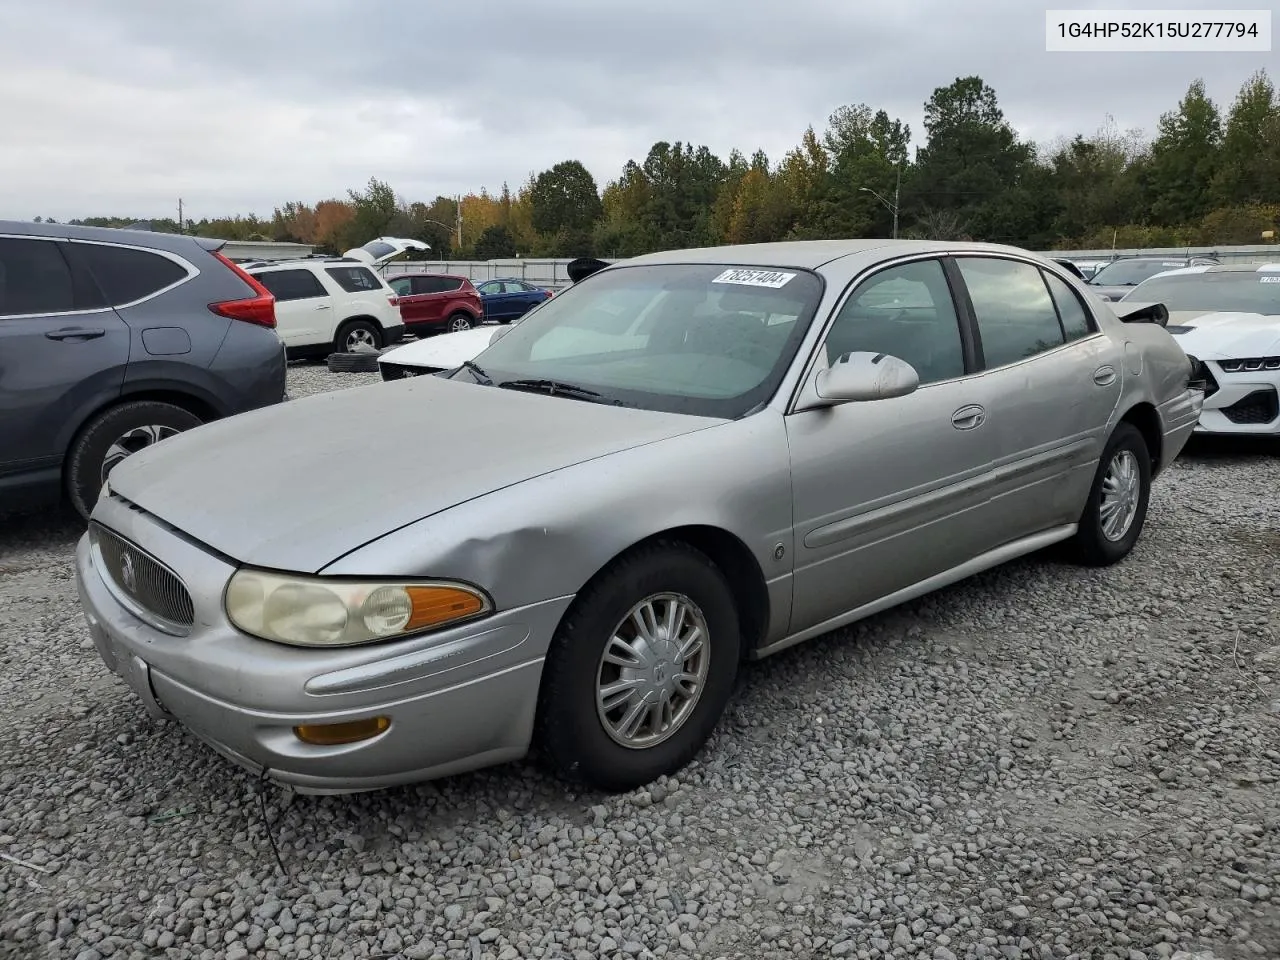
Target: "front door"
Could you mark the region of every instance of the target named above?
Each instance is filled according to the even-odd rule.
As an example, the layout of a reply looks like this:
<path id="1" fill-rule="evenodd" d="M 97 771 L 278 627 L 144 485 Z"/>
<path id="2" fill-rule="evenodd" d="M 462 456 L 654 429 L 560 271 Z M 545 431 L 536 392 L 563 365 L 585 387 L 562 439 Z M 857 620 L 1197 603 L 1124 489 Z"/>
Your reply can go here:
<path id="1" fill-rule="evenodd" d="M 786 419 L 792 462 L 796 543 L 792 632 L 808 629 L 970 560 L 988 502 L 984 486 L 994 448 L 986 417 L 989 391 L 966 348 L 948 279 L 938 259 L 923 259 L 890 266 L 861 281 L 841 308 L 820 350 L 820 365 L 856 351 L 888 354 L 911 363 L 920 377 L 920 388 L 904 397 L 839 405 L 791 413 Z"/>

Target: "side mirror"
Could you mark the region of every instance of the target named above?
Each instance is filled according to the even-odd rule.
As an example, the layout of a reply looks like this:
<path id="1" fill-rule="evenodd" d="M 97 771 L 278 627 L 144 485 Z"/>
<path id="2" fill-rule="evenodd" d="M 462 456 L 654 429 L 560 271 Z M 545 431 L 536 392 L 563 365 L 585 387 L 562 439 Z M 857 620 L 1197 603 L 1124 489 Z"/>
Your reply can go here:
<path id="1" fill-rule="evenodd" d="M 883 353 L 854 352 L 844 355 L 829 367 L 818 372 L 814 380 L 814 392 L 821 401 L 836 402 L 857 402 L 896 398 L 913 393 L 919 387 L 919 375 L 911 365 L 900 359 Z"/>
<path id="2" fill-rule="evenodd" d="M 494 330 L 489 342 L 490 346 L 509 332 L 511 326 L 501 325 Z"/>

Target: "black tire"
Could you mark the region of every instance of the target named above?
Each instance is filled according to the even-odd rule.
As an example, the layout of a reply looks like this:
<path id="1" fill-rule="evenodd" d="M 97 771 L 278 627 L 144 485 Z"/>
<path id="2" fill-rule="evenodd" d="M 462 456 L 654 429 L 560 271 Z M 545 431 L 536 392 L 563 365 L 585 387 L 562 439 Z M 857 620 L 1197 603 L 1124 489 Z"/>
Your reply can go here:
<path id="1" fill-rule="evenodd" d="M 327 365 L 330 372 L 347 373 L 367 373 L 379 371 L 378 354 L 368 353 L 333 353 L 327 359 Z"/>
<path id="2" fill-rule="evenodd" d="M 375 322 L 370 320 L 357 319 L 344 322 L 336 333 L 334 344 L 334 351 L 340 353 L 352 353 L 360 341 L 368 342 L 374 349 L 380 349 L 385 345 L 383 329 Z"/>
<path id="3" fill-rule="evenodd" d="M 1109 566 L 1122 560 L 1131 552 L 1141 533 L 1147 512 L 1151 488 L 1151 463 L 1149 450 L 1140 431 L 1129 422 L 1122 422 L 1116 428 L 1104 449 L 1085 508 L 1079 521 L 1079 529 L 1070 544 L 1072 558 L 1082 565 L 1098 567 Z M 1104 529 L 1102 505 L 1105 485 L 1115 463 L 1127 453 L 1136 463 L 1137 501 L 1136 510 L 1123 535 L 1113 538 Z"/>
<path id="4" fill-rule="evenodd" d="M 539 698 L 535 736 L 543 757 L 560 778 L 610 792 L 627 791 L 676 771 L 692 760 L 710 737 L 730 698 L 740 659 L 740 625 L 731 590 L 720 570 L 704 554 L 683 542 L 658 542 L 639 548 L 616 561 L 579 593 L 557 630 L 545 662 Z M 647 747 L 623 747 L 606 731 L 597 702 L 597 689 L 602 677 L 602 658 L 614 632 L 635 605 L 658 594 L 678 594 L 692 602 L 705 621 L 708 660 L 704 683 L 680 725 L 667 738 Z M 687 668 L 691 657 L 679 662 Z"/>
<path id="5" fill-rule="evenodd" d="M 129 401 L 107 409 L 86 424 L 70 446 L 64 470 L 64 479 L 68 495 L 73 507 L 81 517 L 87 519 L 98 499 L 104 480 L 104 470 L 109 472 L 124 451 L 134 452 L 175 433 L 186 431 L 203 423 L 196 415 L 174 404 L 156 401 Z"/>
<path id="6" fill-rule="evenodd" d="M 473 328 L 478 322 L 467 313 L 462 311 L 458 311 L 448 317 L 446 323 L 445 332 L 458 332 Z"/>

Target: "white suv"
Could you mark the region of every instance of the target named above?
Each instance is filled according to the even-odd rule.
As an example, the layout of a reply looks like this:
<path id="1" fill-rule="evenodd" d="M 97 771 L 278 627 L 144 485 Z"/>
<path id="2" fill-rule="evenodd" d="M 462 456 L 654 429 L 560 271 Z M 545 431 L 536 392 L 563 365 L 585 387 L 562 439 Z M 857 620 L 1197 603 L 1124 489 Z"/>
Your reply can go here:
<path id="1" fill-rule="evenodd" d="M 337 258 L 315 258 L 247 264 L 243 267 L 275 296 L 276 331 L 284 342 L 288 358 L 326 356 L 332 352 L 351 352 L 363 347 L 377 349 L 399 342 L 405 332 L 396 294 L 383 278 L 371 269 L 410 249 L 425 250 L 430 247 L 416 240 L 378 238 Z"/>

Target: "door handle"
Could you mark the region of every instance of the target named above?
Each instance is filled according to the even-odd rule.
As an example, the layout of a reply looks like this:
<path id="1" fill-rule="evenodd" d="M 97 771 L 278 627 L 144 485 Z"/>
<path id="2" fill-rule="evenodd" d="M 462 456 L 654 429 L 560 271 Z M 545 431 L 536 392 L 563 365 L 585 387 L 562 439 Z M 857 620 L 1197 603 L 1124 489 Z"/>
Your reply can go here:
<path id="1" fill-rule="evenodd" d="M 1093 377 L 1094 382 L 1100 386 L 1106 386 L 1115 382 L 1117 376 L 1115 369 L 1111 366 L 1107 365 L 1099 368 L 1094 372 Z"/>
<path id="2" fill-rule="evenodd" d="M 105 335 L 105 329 L 101 328 L 69 327 L 47 332 L 45 335 L 48 339 L 60 341 L 77 340 L 90 340 L 99 338 Z"/>
<path id="3" fill-rule="evenodd" d="M 316 305 L 315 309 L 316 311 L 330 309 L 330 305 L 326 304 Z"/>
<path id="4" fill-rule="evenodd" d="M 952 423 L 957 429 L 966 430 L 973 429 L 985 422 L 985 409 L 979 405 L 968 405 L 957 410 L 952 417 Z"/>

